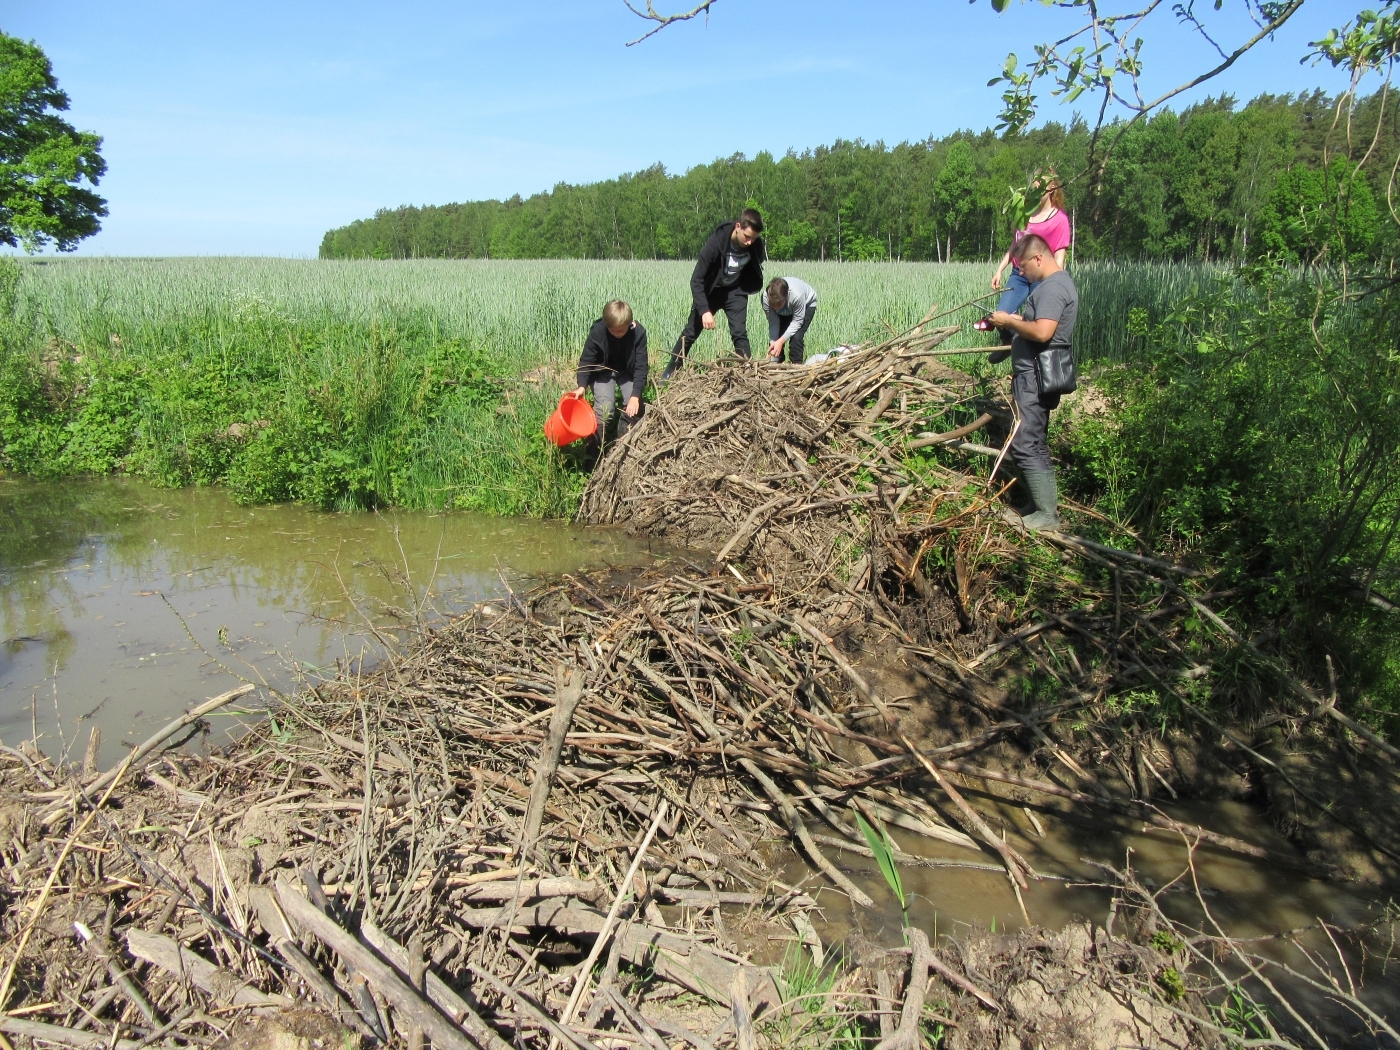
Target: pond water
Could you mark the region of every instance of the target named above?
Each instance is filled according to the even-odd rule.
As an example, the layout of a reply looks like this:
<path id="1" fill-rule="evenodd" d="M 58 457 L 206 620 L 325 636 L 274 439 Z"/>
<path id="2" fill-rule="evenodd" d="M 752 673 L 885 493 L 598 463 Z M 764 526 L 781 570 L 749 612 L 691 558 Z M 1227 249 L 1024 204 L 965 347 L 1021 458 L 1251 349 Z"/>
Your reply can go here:
<path id="1" fill-rule="evenodd" d="M 0 478 L 0 739 L 11 746 L 37 732 L 42 750 L 53 756 L 66 750 L 81 760 L 91 726 L 100 727 L 104 768 L 127 754 L 122 744 L 138 742 L 192 705 L 248 680 L 284 691 L 295 687 L 296 672 L 325 673 L 376 651 L 369 625 L 403 625 L 506 595 L 506 581 L 651 560 L 646 543 L 612 531 L 539 521 L 503 519 L 465 512 L 328 513 L 290 505 L 239 507 L 219 488 L 160 489 L 124 478 L 50 483 Z M 215 718 L 217 743 L 245 717 L 234 712 Z"/>

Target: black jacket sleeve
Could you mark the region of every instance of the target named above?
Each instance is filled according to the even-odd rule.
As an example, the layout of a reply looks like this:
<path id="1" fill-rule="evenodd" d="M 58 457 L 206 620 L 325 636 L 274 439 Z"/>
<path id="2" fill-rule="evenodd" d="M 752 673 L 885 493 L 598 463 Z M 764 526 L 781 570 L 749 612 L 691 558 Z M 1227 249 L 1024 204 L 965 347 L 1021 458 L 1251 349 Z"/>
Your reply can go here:
<path id="1" fill-rule="evenodd" d="M 631 372 L 634 385 L 633 390 L 634 395 L 640 398 L 644 395 L 649 369 L 647 335 L 645 328 L 639 323 L 634 323 L 634 338 Z"/>
<path id="2" fill-rule="evenodd" d="M 596 379 L 605 378 L 606 369 L 606 327 L 604 321 L 600 318 L 592 325 L 581 356 L 576 374 L 577 386 L 587 386 Z"/>
<path id="3" fill-rule="evenodd" d="M 734 224 L 726 223 L 718 227 L 711 235 L 702 248 L 691 278 L 692 299 L 696 312 L 703 315 L 708 309 L 708 293 L 713 282 L 717 267 L 720 263 L 726 244 L 732 235 Z"/>
<path id="4" fill-rule="evenodd" d="M 757 238 L 750 249 L 750 258 L 740 276 L 739 285 L 741 290 L 749 294 L 756 294 L 762 290 L 763 286 L 762 264 L 766 259 L 766 244 L 763 238 Z"/>

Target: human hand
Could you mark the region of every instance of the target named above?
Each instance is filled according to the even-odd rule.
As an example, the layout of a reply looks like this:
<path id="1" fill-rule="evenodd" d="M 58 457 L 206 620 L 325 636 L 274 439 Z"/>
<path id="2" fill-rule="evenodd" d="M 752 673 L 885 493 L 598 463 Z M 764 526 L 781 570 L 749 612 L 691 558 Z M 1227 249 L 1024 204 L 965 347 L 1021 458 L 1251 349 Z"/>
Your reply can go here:
<path id="1" fill-rule="evenodd" d="M 991 281 L 991 288 L 995 291 L 999 291 L 1001 288 L 1001 279 L 1002 271 L 998 269 L 993 275 Z"/>
<path id="2" fill-rule="evenodd" d="M 639 414 L 640 408 L 640 400 L 638 396 L 632 396 L 626 403 L 624 410 L 626 415 L 630 418 L 634 418 Z"/>
<path id="3" fill-rule="evenodd" d="M 702 327 L 706 330 L 713 330 L 715 327 L 715 318 L 713 313 L 707 311 L 703 314 L 701 319 L 702 323 Z"/>
<path id="4" fill-rule="evenodd" d="M 776 359 L 782 354 L 784 343 L 785 342 L 781 339 L 771 341 L 768 350 L 768 355 L 772 358 Z"/>
<path id="5" fill-rule="evenodd" d="M 989 317 L 993 325 L 998 328 L 1010 328 L 1011 322 L 1022 320 L 1020 315 L 1012 314 L 1005 311 L 997 310 L 991 313 Z"/>
<path id="6" fill-rule="evenodd" d="M 584 395 L 586 390 L 586 386 L 579 386 L 573 393 L 574 397 L 582 399 Z"/>

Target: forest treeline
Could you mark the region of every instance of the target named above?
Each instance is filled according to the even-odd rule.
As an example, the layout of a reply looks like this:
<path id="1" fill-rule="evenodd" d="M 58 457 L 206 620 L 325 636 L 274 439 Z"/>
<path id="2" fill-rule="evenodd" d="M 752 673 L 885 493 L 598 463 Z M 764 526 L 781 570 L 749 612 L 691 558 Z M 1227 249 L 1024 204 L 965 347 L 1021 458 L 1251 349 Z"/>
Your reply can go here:
<path id="1" fill-rule="evenodd" d="M 1377 251 L 1387 183 L 1400 140 L 1395 108 L 1375 96 L 1362 101 L 1349 122 L 1337 121 L 1334 101 L 1320 91 L 1296 96 L 1262 95 L 1241 108 L 1231 96 L 1207 100 L 1178 114 L 1167 110 L 1130 126 L 1112 124 L 1092 140 L 1091 129 L 1078 117 L 1068 126 L 1055 123 L 1015 136 L 967 132 L 894 146 L 846 140 L 776 159 L 765 151 L 750 159 L 739 153 L 673 176 L 660 165 L 587 186 L 563 183 L 528 198 L 388 209 L 325 234 L 320 250 L 322 258 L 686 258 L 695 254 L 714 225 L 748 205 L 760 207 L 769 224 L 769 251 L 775 259 L 950 261 L 988 259 L 1006 248 L 1010 231 L 1003 205 L 1037 167 L 1050 164 L 1066 175 L 1088 169 L 1091 151 L 1110 157 L 1097 176 L 1071 180 L 1067 190 L 1079 258 L 1239 260 L 1267 253 L 1291 262 Z M 1362 169 L 1355 166 L 1369 148 L 1378 118 L 1384 122 L 1377 147 Z"/>

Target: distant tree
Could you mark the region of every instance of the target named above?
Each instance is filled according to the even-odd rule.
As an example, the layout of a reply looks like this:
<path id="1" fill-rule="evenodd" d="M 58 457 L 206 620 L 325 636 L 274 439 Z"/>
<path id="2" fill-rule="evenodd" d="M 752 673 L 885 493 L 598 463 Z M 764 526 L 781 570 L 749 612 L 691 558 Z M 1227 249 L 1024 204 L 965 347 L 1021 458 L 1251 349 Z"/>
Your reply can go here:
<path id="1" fill-rule="evenodd" d="M 971 147 L 966 141 L 957 141 L 949 150 L 943 166 L 935 180 L 933 196 L 946 234 L 946 245 L 940 256 L 943 261 L 952 261 L 954 243 L 961 226 L 975 205 L 976 168 Z"/>
<path id="2" fill-rule="evenodd" d="M 1358 261 L 1374 241 L 1381 216 L 1368 183 L 1358 175 L 1356 167 L 1339 155 L 1326 170 L 1293 167 L 1278 178 L 1270 205 L 1260 215 L 1260 234 L 1256 250 L 1271 253 L 1289 262 Z"/>
<path id="3" fill-rule="evenodd" d="M 108 214 L 105 200 L 92 191 L 107 170 L 100 153 L 101 137 L 89 132 L 79 132 L 59 115 L 70 106 L 68 95 L 59 88 L 48 58 L 36 44 L 0 33 L 0 243 L 34 252 L 52 243 L 61 251 L 72 251 L 81 240 L 100 231 L 100 219 Z"/>

